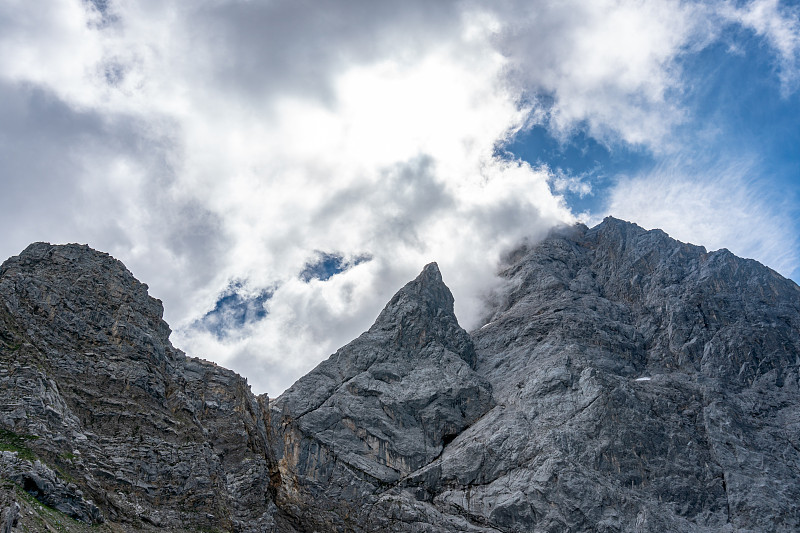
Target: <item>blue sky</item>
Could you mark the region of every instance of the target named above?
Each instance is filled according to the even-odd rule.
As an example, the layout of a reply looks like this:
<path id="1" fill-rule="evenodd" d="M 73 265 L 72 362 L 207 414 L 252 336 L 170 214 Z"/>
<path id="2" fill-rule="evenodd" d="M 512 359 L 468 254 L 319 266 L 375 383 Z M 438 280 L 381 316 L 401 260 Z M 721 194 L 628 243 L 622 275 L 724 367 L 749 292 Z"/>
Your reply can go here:
<path id="1" fill-rule="evenodd" d="M 577 125 L 566 138 L 553 136 L 546 125 L 537 125 L 516 135 L 504 148 L 510 157 L 516 157 L 535 165 L 545 165 L 569 177 L 578 178 L 585 187 L 578 190 L 564 190 L 562 194 L 573 213 L 587 213 L 590 224 L 609 211 L 608 195 L 619 177 L 645 175 L 678 158 L 684 170 L 700 181 L 732 162 L 745 158 L 750 162 L 746 179 L 752 181 L 769 200 L 751 208 L 766 207 L 785 214 L 787 225 L 776 229 L 794 237 L 800 234 L 800 92 L 796 81 L 782 81 L 780 56 L 752 30 L 730 24 L 718 40 L 699 50 L 685 53 L 676 61 L 684 79 L 691 81 L 681 88 L 677 98 L 686 114 L 685 120 L 675 128 L 672 136 L 679 146 L 664 153 L 636 144 L 605 142 L 592 137 L 582 125 Z M 791 259 L 777 265 L 761 259 L 796 281 L 800 280 L 800 267 L 797 263 L 800 241 L 789 238 Z M 735 249 L 738 243 L 721 243 Z M 749 257 L 747 248 L 737 252 Z"/>
<path id="2" fill-rule="evenodd" d="M 460 0 L 385 2 L 358 0 L 325 2 L 213 0 L 50 0 L 0 3 L 0 256 L 12 256 L 34 241 L 85 243 L 116 256 L 163 301 L 176 346 L 245 374 L 256 392 L 278 393 L 332 352 L 367 329 L 391 295 L 433 260 L 455 295 L 458 320 L 467 328 L 479 327 L 486 296 L 495 288 L 498 259 L 512 246 L 541 239 L 555 225 L 582 221 L 591 225 L 611 215 L 665 231 L 677 239 L 754 258 L 796 280 L 800 279 L 800 9 L 796 3 L 776 0 L 717 0 L 641 2 L 637 0 Z"/>

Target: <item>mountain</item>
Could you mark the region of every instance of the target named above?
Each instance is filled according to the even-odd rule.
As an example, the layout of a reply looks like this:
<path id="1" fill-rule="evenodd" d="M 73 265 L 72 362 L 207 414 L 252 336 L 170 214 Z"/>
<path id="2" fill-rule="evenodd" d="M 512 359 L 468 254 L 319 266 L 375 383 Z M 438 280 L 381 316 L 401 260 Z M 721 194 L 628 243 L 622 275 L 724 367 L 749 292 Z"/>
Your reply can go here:
<path id="1" fill-rule="evenodd" d="M 304 532 L 797 531 L 800 524 L 800 287 L 759 263 L 676 241 L 663 234 L 609 217 L 593 229 L 580 225 L 556 229 L 546 240 L 509 251 L 498 273 L 502 283 L 489 299 L 483 326 L 469 333 L 460 327 L 453 311 L 453 297 L 434 263 L 394 295 L 370 329 L 320 364 L 277 399 L 253 395 L 243 378 L 214 364 L 187 356 L 171 346 L 160 303 L 115 259 L 84 246 L 36 243 L 0 266 L 0 470 L 0 531 L 181 531 Z"/>
<path id="2" fill-rule="evenodd" d="M 37 242 L 0 266 L 0 385 L 0 450 L 0 477 L 4 480 L 2 500 L 22 505 L 19 522 L 31 531 L 44 531 L 55 519 L 79 529 L 80 524 L 59 518 L 59 513 L 86 523 L 106 523 L 99 531 L 160 531 L 168 528 L 261 531 L 273 527 L 271 496 L 266 398 L 254 398 L 243 378 L 216 365 L 186 356 L 169 343 L 170 328 L 163 322 L 161 302 L 147 296 L 147 286 L 136 281 L 120 261 L 80 245 L 53 246 Z M 25 494 L 58 512 L 51 515 Z M 9 517 L 16 507 L 7 502 Z"/>

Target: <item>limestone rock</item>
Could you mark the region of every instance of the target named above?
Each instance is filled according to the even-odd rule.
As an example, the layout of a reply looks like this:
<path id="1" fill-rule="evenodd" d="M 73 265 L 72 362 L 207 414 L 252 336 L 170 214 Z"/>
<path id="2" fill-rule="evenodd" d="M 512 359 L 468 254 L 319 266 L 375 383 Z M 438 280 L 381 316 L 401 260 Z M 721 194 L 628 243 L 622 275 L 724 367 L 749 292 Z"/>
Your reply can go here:
<path id="1" fill-rule="evenodd" d="M 74 483 L 66 482 L 53 470 L 38 460 L 30 461 L 19 458 L 17 453 L 3 450 L 0 454 L 0 477 L 10 480 L 16 483 L 43 503 L 57 510 L 74 519 L 88 523 L 99 523 L 103 521 L 100 511 L 92 502 L 84 499 L 83 494 Z"/>
<path id="2" fill-rule="evenodd" d="M 275 400 L 254 396 L 243 378 L 212 363 L 189 357 L 172 347 L 160 304 L 117 260 L 84 246 L 35 244 L 0 267 L 0 532 L 34 528 L 65 515 L 94 523 L 92 531 L 384 532 L 693 532 L 800 531 L 800 287 L 754 261 L 675 241 L 662 232 L 609 218 L 596 227 L 575 226 L 556 230 L 546 240 L 510 251 L 499 272 L 502 284 L 489 300 L 483 325 L 468 335 L 453 315 L 453 298 L 434 263 L 394 296 L 369 330 L 330 357 Z M 65 531 L 84 531 L 85 523 L 58 521 Z"/>
<path id="3" fill-rule="evenodd" d="M 497 407 L 452 442 L 439 459 L 411 476 L 409 482 L 435 494 L 433 504 L 505 531 L 791 531 L 800 529 L 800 512 L 796 504 L 800 495 L 800 424 L 798 361 L 800 354 L 800 288 L 756 262 L 674 241 L 659 231 L 646 231 L 632 224 L 609 218 L 596 228 L 564 228 L 540 244 L 513 252 L 500 275 L 506 280 L 483 327 L 472 333 L 478 353 L 477 371 L 491 382 Z"/>
<path id="4" fill-rule="evenodd" d="M 392 298 L 371 328 L 302 378 L 272 404 L 273 434 L 283 436 L 275 444 L 275 455 L 279 462 L 282 482 L 278 504 L 291 505 L 296 518 L 315 515 L 314 527 L 342 527 L 361 531 L 366 512 L 375 502 L 375 495 L 439 456 L 446 444 L 484 414 L 492 405 L 490 384 L 474 371 L 476 356 L 471 338 L 458 324 L 453 311 L 453 296 L 443 282 L 437 264 L 431 264 Z M 347 507 L 339 507 L 340 500 L 348 500 Z M 322 513 L 321 507 L 331 511 L 330 517 Z"/>
<path id="5" fill-rule="evenodd" d="M 212 363 L 187 357 L 168 343 L 169 329 L 162 319 L 162 307 L 118 260 L 80 245 L 55 246 L 38 242 L 0 266 L 0 390 L 4 392 L 0 408 L 0 428 L 12 437 L 32 436 L 24 444 L 29 460 L 5 464 L 0 476 L 10 479 L 49 506 L 74 517 L 96 523 L 105 520 L 135 530 L 195 530 L 200 527 L 241 531 L 269 531 L 274 525 L 270 482 L 270 450 L 266 443 L 267 413 L 263 402 L 253 396 L 243 378 Z M 73 479 L 74 490 L 61 489 L 64 479 Z"/>
<path id="6" fill-rule="evenodd" d="M 11 533 L 14 527 L 18 525 L 20 507 L 18 503 L 10 499 L 2 498 L 0 501 L 0 533 Z"/>

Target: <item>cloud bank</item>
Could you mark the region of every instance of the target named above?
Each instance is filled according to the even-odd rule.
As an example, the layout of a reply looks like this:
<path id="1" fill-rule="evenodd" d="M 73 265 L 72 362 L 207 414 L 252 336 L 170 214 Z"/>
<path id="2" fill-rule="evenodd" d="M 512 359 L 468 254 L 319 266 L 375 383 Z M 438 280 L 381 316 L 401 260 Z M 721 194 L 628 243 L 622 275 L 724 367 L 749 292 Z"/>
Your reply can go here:
<path id="1" fill-rule="evenodd" d="M 590 195 L 592 185 L 502 155 L 504 144 L 536 124 L 565 140 L 580 128 L 610 147 L 626 143 L 659 153 L 680 149 L 669 134 L 687 118 L 681 102 L 681 58 L 713 41 L 718 21 L 750 27 L 781 53 L 783 78 L 791 84 L 797 66 L 796 15 L 763 1 L 739 7 L 670 1 L 655 3 L 604 0 L 600 2 L 338 2 L 205 0 L 196 2 L 51 0 L 47 5 L 7 1 L 0 8 L 0 155 L 4 162 L 0 222 L 8 230 L 0 239 L 5 255 L 15 254 L 33 240 L 86 242 L 119 258 L 163 300 L 175 343 L 191 354 L 211 359 L 245 374 L 257 392 L 278 393 L 323 358 L 368 327 L 388 298 L 430 261 L 437 261 L 456 298 L 456 311 L 463 325 L 475 328 L 500 253 L 522 239 L 539 239 L 554 225 L 575 220 L 561 194 L 568 189 Z M 620 198 L 640 195 L 651 178 L 621 182 L 610 202 L 618 216 L 643 214 Z M 321 257 L 339 257 L 322 275 L 303 275 Z M 684 181 L 664 178 L 665 194 Z"/>

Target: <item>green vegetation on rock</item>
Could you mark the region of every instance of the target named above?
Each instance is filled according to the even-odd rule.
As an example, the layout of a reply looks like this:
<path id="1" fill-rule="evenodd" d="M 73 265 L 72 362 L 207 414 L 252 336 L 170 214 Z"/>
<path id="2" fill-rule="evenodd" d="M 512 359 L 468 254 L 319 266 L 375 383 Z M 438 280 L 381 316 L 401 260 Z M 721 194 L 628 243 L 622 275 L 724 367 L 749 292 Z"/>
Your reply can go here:
<path id="1" fill-rule="evenodd" d="M 32 461 L 36 459 L 36 455 L 25 443 L 37 440 L 39 437 L 35 435 L 19 434 L 8 430 L 0 429 L 0 451 L 8 451 L 17 452 L 20 458 Z"/>

